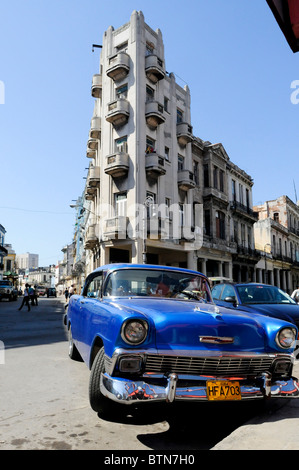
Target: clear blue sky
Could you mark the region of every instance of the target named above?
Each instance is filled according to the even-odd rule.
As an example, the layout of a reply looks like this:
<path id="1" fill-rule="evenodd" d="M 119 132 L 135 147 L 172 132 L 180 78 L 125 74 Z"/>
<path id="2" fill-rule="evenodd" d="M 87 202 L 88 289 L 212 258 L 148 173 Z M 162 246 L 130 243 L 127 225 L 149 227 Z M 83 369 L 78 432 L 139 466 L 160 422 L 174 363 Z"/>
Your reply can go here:
<path id="1" fill-rule="evenodd" d="M 253 197 L 255 205 L 286 194 L 295 202 L 294 182 L 299 195 L 298 164 L 298 134 L 299 106 L 291 103 L 291 83 L 299 78 L 298 62 L 299 54 L 292 53 L 265 0 L 190 0 L 186 3 L 179 0 L 113 0 L 2 0 L 0 22 L 0 81 L 5 87 L 5 103 L 0 105 L 0 222 L 6 229 L 6 243 L 11 243 L 16 253 L 30 252 L 39 254 L 42 267 L 62 259 L 61 248 L 72 241 L 76 213 L 68 205 L 83 192 L 87 165 L 86 146 L 94 102 L 90 90 L 92 75 L 98 72 L 99 49 L 92 53 L 92 43 L 102 44 L 103 34 L 111 24 L 116 29 L 128 21 L 133 10 L 142 11 L 149 26 L 162 31 L 165 48 L 166 70 L 175 73 L 180 85 L 188 84 L 191 92 L 191 117 L 194 135 L 214 143 L 221 142 L 233 162 L 254 178 Z"/>

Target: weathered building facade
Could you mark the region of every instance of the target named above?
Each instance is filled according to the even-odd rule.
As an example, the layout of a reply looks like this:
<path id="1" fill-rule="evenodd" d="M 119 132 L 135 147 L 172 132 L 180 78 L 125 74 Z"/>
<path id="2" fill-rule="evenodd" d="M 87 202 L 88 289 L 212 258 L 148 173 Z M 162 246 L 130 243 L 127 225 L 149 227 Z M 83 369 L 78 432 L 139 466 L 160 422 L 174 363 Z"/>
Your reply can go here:
<path id="1" fill-rule="evenodd" d="M 299 286 L 299 206 L 286 196 L 282 196 L 274 200 L 270 200 L 254 208 L 260 218 L 254 226 L 256 247 L 263 252 L 264 256 L 257 266 L 258 278 L 261 282 L 267 282 L 277 286 L 290 293 Z"/>
<path id="2" fill-rule="evenodd" d="M 254 249 L 253 223 L 257 220 L 252 208 L 252 178 L 231 162 L 222 144 L 212 144 L 195 137 L 191 123 L 191 98 L 188 86 L 180 87 L 176 82 L 174 74 L 166 72 L 164 49 L 161 30 L 154 31 L 145 23 L 142 12 L 133 11 L 129 22 L 115 31 L 111 26 L 104 34 L 101 49 L 99 72 L 92 77 L 91 93 L 95 100 L 88 141 L 86 156 L 90 162 L 83 197 L 78 199 L 74 265 L 84 259 L 86 274 L 98 266 L 110 262 L 120 261 L 174 265 L 200 270 L 210 276 L 224 276 L 241 280 L 255 280 L 254 264 L 259 260 Z M 83 241 L 80 246 L 78 239 Z"/>

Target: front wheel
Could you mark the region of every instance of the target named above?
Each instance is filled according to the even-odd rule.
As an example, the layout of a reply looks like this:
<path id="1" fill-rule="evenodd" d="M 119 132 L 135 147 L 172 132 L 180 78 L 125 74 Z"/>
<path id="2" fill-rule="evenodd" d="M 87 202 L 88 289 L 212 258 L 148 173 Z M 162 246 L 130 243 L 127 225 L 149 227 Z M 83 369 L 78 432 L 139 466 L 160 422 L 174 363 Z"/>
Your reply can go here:
<path id="1" fill-rule="evenodd" d="M 114 402 L 108 398 L 104 396 L 100 390 L 100 385 L 101 373 L 105 372 L 104 354 L 105 355 L 104 347 L 102 347 L 96 356 L 92 365 L 90 378 L 89 385 L 89 397 L 91 408 L 95 411 L 99 413 L 107 416 L 111 416 L 123 410 L 123 405 Z"/>

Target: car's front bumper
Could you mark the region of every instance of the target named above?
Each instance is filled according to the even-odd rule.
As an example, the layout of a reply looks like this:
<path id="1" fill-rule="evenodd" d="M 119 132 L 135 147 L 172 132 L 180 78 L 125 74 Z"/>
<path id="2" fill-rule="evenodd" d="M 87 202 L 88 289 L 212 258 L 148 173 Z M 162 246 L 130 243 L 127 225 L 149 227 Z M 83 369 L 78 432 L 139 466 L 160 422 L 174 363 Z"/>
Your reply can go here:
<path id="1" fill-rule="evenodd" d="M 162 401 L 169 402 L 185 400 L 188 401 L 208 401 L 207 386 L 207 380 L 222 380 L 218 378 L 200 378 L 196 385 L 184 386 L 179 385 L 179 377 L 175 374 L 170 374 L 167 378 L 166 386 L 152 384 L 151 379 L 147 381 L 143 380 L 137 381 L 121 378 L 115 378 L 105 373 L 101 375 L 101 393 L 112 400 L 124 404 L 133 404 L 139 401 Z M 244 381 L 244 383 L 240 382 L 241 400 L 268 398 L 292 398 L 299 397 L 299 380 L 293 377 L 287 380 L 282 380 L 273 382 L 271 379 L 271 374 L 263 373 L 252 382 Z"/>

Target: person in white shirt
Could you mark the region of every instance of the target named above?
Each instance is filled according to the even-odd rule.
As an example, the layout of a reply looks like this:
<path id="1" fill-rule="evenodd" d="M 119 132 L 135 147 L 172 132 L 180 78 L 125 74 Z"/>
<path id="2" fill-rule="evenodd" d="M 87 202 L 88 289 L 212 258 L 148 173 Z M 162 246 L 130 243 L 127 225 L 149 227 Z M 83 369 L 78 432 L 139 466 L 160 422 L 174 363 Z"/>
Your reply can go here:
<path id="1" fill-rule="evenodd" d="M 28 308 L 28 313 L 30 310 L 30 306 L 29 299 L 30 301 L 29 292 L 29 285 L 27 284 L 26 283 L 25 287 L 23 299 L 22 303 L 19 309 L 17 310 L 21 310 L 24 305 L 25 304 L 26 304 Z"/>
<path id="2" fill-rule="evenodd" d="M 298 303 L 299 303 L 299 287 L 296 288 L 298 289 L 295 289 L 291 295 L 292 298 Z"/>

